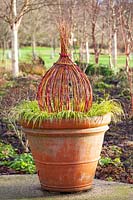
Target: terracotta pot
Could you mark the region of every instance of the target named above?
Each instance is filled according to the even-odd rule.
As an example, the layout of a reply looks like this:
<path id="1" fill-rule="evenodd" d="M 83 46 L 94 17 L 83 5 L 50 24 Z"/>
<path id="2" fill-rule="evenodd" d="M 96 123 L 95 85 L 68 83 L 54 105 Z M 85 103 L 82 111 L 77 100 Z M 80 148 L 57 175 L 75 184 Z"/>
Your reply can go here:
<path id="1" fill-rule="evenodd" d="M 41 128 L 36 129 L 26 128 L 26 124 L 25 122 L 23 130 L 27 135 L 36 166 L 41 185 L 42 188 L 47 190 L 54 191 L 61 191 L 65 192 L 72 191 L 79 191 L 86 190 L 91 188 L 97 165 L 99 159 L 103 141 L 105 131 L 109 129 L 107 123 L 102 121 L 102 123 L 105 125 L 94 128 L 85 128 L 61 129 L 54 129 L 51 124 L 49 129 Z M 73 128 L 74 125 L 70 119 L 70 123 Z M 66 123 L 68 123 L 68 119 Z M 55 126 L 54 122 L 53 126 Z M 91 124 L 90 122 L 87 123 Z M 65 125 L 65 119 L 64 122 Z"/>
<path id="2" fill-rule="evenodd" d="M 26 128 L 43 129 L 79 129 L 92 128 L 106 125 L 110 123 L 111 119 L 111 114 L 109 113 L 102 116 L 90 117 L 83 119 L 56 119 L 50 120 L 50 119 L 42 121 L 42 123 L 36 122 L 33 126 L 33 122 L 28 123 L 25 121 L 21 121 L 22 126 Z"/>

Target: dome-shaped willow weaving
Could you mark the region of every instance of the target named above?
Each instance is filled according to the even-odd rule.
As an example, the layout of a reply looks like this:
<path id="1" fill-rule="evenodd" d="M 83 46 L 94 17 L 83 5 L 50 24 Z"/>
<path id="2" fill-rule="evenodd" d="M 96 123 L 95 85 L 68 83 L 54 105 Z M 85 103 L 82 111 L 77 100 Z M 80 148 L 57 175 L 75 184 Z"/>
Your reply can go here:
<path id="1" fill-rule="evenodd" d="M 90 108 L 92 104 L 92 91 L 90 83 L 88 78 L 85 73 L 82 72 L 80 68 L 71 61 L 67 52 L 68 40 L 68 30 L 66 26 L 67 25 L 61 24 L 60 28 L 61 48 L 61 52 L 59 60 L 48 70 L 42 79 L 38 89 L 38 93 L 37 97 L 40 109 L 43 110 L 50 112 L 57 112 L 65 110 L 79 111 L 83 112 L 87 112 Z"/>

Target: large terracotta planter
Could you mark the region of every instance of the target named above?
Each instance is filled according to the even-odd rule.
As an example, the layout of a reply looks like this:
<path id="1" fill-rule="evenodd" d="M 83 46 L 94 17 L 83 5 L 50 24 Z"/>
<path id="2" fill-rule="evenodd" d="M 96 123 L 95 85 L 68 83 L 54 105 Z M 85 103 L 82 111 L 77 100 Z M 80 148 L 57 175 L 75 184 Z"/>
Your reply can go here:
<path id="1" fill-rule="evenodd" d="M 91 188 L 97 165 L 99 159 L 103 141 L 105 131 L 108 130 L 108 124 L 110 121 L 110 114 L 103 117 L 96 117 L 92 119 L 81 120 L 79 126 L 76 120 L 56 120 L 52 122 L 46 121 L 46 128 L 44 121 L 43 126 L 37 128 L 37 124 L 35 128 L 30 127 L 33 124 L 27 124 L 23 122 L 23 130 L 26 134 L 28 138 L 31 149 L 35 162 L 37 169 L 38 174 L 42 188 L 53 191 L 77 191 L 86 190 Z M 94 122 L 98 122 L 96 124 L 100 125 L 94 128 Z M 69 128 L 71 124 L 72 129 Z M 82 125 L 87 124 L 84 126 Z"/>

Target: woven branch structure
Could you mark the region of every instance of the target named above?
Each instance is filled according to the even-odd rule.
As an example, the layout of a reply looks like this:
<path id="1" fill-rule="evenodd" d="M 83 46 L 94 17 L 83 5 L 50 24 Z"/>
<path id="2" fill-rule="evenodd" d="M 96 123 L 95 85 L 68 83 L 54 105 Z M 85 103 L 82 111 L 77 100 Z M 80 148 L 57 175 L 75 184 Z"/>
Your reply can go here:
<path id="1" fill-rule="evenodd" d="M 92 89 L 88 78 L 85 73 L 83 73 L 81 69 L 76 65 L 73 63 L 68 54 L 69 29 L 69 26 L 65 23 L 62 22 L 59 27 L 61 44 L 61 52 L 60 56 L 58 60 L 46 73 L 42 79 L 40 84 L 38 90 L 37 98 L 40 109 L 49 112 L 59 112 L 65 110 L 70 110 L 74 111 L 87 112 L 90 108 L 92 104 Z"/>

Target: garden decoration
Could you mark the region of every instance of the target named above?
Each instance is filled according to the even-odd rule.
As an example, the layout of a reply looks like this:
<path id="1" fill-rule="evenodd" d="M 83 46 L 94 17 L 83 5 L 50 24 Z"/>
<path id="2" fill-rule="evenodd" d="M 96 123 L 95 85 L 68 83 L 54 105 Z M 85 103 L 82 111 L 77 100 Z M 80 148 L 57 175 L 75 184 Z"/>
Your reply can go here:
<path id="1" fill-rule="evenodd" d="M 59 60 L 54 64 L 52 68 L 47 71 L 42 80 L 39 86 L 37 97 L 38 105 L 36 101 L 29 102 L 25 102 L 17 109 L 20 117 L 24 132 L 27 135 L 35 163 L 42 188 L 47 190 L 65 192 L 86 190 L 92 187 L 92 184 L 96 168 L 100 155 L 105 131 L 108 130 L 108 125 L 111 119 L 111 114 L 107 112 L 115 112 L 122 113 L 121 108 L 116 103 L 112 103 L 109 101 L 101 103 L 100 105 L 96 104 L 92 105 L 92 91 L 90 83 L 87 76 L 82 72 L 78 66 L 73 63 L 68 54 L 68 45 L 69 33 L 67 24 L 61 23 L 60 28 L 61 52 Z M 111 109 L 106 110 L 106 106 Z"/>
<path id="2" fill-rule="evenodd" d="M 38 91 L 38 98 L 39 106 L 41 110 L 45 110 L 49 112 L 58 112 L 64 110 L 70 110 L 86 112 L 88 111 L 92 104 L 92 91 L 91 86 L 89 80 L 85 74 L 83 73 L 79 67 L 75 65 L 69 57 L 68 52 L 68 50 L 69 28 L 67 24 L 62 23 L 59 27 L 60 31 L 61 49 L 61 51 L 60 58 L 46 74 L 43 78 L 40 84 Z"/>

